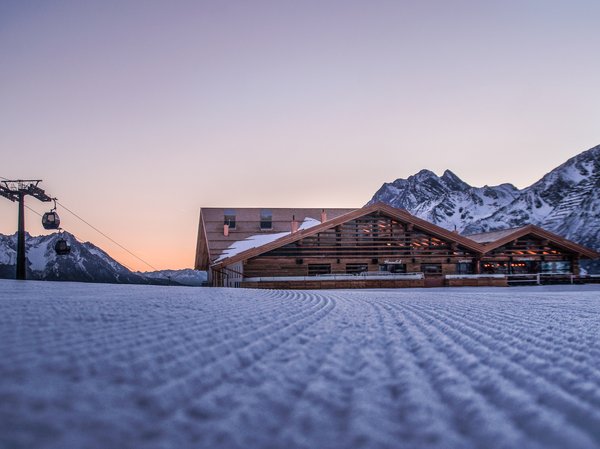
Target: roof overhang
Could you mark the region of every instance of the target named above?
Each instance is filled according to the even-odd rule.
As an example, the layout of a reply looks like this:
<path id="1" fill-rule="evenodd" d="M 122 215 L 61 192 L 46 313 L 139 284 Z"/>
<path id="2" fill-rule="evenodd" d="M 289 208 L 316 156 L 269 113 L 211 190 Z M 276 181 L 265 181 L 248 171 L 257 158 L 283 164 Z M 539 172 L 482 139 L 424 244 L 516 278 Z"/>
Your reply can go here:
<path id="1" fill-rule="evenodd" d="M 600 258 L 600 254 L 593 250 L 573 242 L 544 229 L 534 225 L 527 225 L 517 229 L 513 232 L 496 241 L 487 243 L 483 245 L 486 253 L 505 245 L 519 238 L 529 235 L 533 235 L 539 238 L 545 239 L 562 249 L 578 254 L 582 257 L 592 259 Z"/>
<path id="2" fill-rule="evenodd" d="M 383 203 L 379 202 L 350 212 L 316 226 L 287 235 L 261 246 L 249 249 L 215 263 L 210 266 L 214 269 L 219 269 L 229 265 L 255 257 L 280 247 L 333 228 L 349 221 L 354 220 L 373 213 L 380 213 L 393 219 L 409 224 L 436 237 L 453 242 L 477 254 L 482 254 L 487 250 L 484 246 L 456 233 L 447 230 L 411 214 L 407 210 L 396 208 Z"/>

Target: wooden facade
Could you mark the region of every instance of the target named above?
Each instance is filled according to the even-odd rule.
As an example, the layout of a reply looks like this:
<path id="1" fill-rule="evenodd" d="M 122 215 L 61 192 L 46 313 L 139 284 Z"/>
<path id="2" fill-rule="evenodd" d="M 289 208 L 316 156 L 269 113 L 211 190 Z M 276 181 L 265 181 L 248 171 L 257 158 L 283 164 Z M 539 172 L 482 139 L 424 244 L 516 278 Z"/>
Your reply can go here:
<path id="1" fill-rule="evenodd" d="M 258 234 L 266 235 L 289 232 L 294 221 L 299 225 L 309 218 L 316 220 L 336 218 L 354 210 L 350 209 L 264 208 L 202 208 L 200 212 L 195 265 L 195 269 L 207 271 L 212 263 L 219 258 L 226 249 L 236 242 Z M 224 225 L 229 223 L 226 236 L 224 230 Z M 230 224 L 233 216 L 233 226 Z M 272 218 L 268 221 L 269 213 Z"/>
<path id="2" fill-rule="evenodd" d="M 211 285 L 260 288 L 384 288 L 450 286 L 458 285 L 489 286 L 507 285 L 510 276 L 544 273 L 579 274 L 579 259 L 600 257 L 595 252 L 534 226 L 466 237 L 439 227 L 399 209 L 379 203 L 356 210 L 270 209 L 273 217 L 277 216 L 277 224 L 266 230 L 264 209 L 238 209 L 234 231 L 227 228 L 226 209 L 201 210 L 201 215 L 196 263 L 197 269 L 208 269 Z M 299 230 L 297 223 L 312 218 L 312 226 Z M 261 243 L 253 247 L 249 238 Z M 266 238 L 264 233 L 271 233 L 273 239 Z M 236 241 L 242 250 L 235 252 Z"/>

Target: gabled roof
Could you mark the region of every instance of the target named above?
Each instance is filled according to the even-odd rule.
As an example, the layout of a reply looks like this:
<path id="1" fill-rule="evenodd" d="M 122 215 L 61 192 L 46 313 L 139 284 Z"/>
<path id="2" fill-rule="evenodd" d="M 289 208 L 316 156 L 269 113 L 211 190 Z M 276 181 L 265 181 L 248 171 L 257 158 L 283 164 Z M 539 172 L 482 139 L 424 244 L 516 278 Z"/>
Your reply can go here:
<path id="1" fill-rule="evenodd" d="M 523 228 L 523 226 L 521 227 L 511 228 L 474 234 L 466 235 L 464 236 L 478 243 L 485 245 L 489 243 L 494 242 L 511 234 Z"/>
<path id="2" fill-rule="evenodd" d="M 505 245 L 519 238 L 530 234 L 543 239 L 547 239 L 555 245 L 566 250 L 580 254 L 580 255 L 591 259 L 600 258 L 600 254 L 588 248 L 561 237 L 551 232 L 531 224 L 518 228 L 512 229 L 511 232 L 502 235 L 500 231 L 496 231 L 500 237 L 483 245 L 486 253 Z M 484 234 L 478 234 L 475 236 L 481 236 Z M 468 236 L 471 238 L 474 236 Z"/>
<path id="3" fill-rule="evenodd" d="M 437 237 L 457 243 L 474 252 L 482 254 L 485 252 L 485 248 L 478 243 L 472 240 L 453 232 L 447 230 L 415 216 L 403 209 L 395 208 L 383 203 L 379 202 L 350 212 L 310 228 L 293 233 L 261 246 L 253 248 L 247 250 L 213 264 L 212 267 L 217 269 L 234 263 L 258 256 L 272 250 L 327 230 L 352 220 L 357 219 L 370 214 L 378 212 L 397 220 L 410 224 Z"/>
<path id="4" fill-rule="evenodd" d="M 290 208 L 268 207 L 234 207 L 202 207 L 200 211 L 195 264 L 196 268 L 206 270 L 218 260 L 224 260 L 223 253 L 227 251 L 231 245 L 257 235 L 267 236 L 274 234 L 290 234 L 293 219 L 300 224 L 309 218 L 321 221 L 322 213 L 331 219 L 355 210 L 355 208 Z M 224 219 L 226 214 L 234 214 L 236 225 L 229 229 L 229 235 L 224 234 Z M 263 212 L 271 212 L 271 229 L 263 229 L 261 225 L 261 217 Z"/>

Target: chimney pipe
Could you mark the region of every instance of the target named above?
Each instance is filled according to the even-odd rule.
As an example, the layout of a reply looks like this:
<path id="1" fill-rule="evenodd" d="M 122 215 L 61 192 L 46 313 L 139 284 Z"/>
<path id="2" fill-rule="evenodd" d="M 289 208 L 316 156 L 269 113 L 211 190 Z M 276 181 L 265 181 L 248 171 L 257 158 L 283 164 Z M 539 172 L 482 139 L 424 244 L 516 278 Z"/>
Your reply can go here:
<path id="1" fill-rule="evenodd" d="M 298 231 L 298 227 L 299 227 L 298 223 L 295 218 L 295 215 L 293 215 L 291 223 L 291 233 L 294 233 Z"/>
<path id="2" fill-rule="evenodd" d="M 321 221 L 322 223 L 326 221 L 327 221 L 327 214 L 324 209 L 322 209 L 321 216 Z"/>
<path id="3" fill-rule="evenodd" d="M 224 236 L 228 236 L 229 234 L 229 226 L 228 224 L 224 224 L 223 230 L 223 234 Z"/>

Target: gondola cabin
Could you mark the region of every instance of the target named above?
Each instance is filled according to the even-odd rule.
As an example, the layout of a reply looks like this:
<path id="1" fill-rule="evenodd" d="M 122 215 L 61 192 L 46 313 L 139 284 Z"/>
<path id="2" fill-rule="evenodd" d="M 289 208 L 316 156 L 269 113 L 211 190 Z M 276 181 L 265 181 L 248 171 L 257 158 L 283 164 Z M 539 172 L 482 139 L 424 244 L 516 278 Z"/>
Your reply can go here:
<path id="1" fill-rule="evenodd" d="M 54 248 L 57 255 L 66 255 L 70 254 L 71 248 L 70 244 L 68 243 L 66 239 L 62 238 L 61 238 L 56 241 L 55 246 Z"/>
<path id="2" fill-rule="evenodd" d="M 59 216 L 56 212 L 53 211 L 45 213 L 44 214 L 42 218 L 42 224 L 44 228 L 45 229 L 50 230 L 54 230 L 59 229 L 60 225 L 60 218 Z"/>

